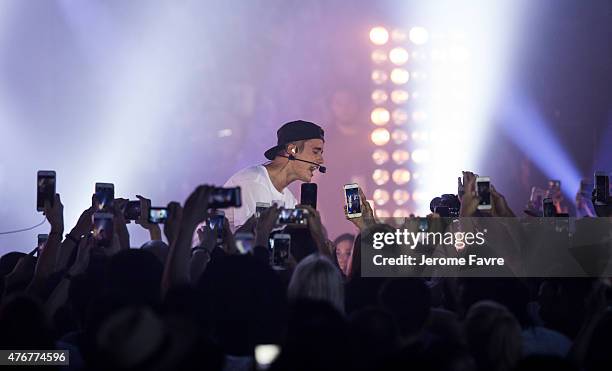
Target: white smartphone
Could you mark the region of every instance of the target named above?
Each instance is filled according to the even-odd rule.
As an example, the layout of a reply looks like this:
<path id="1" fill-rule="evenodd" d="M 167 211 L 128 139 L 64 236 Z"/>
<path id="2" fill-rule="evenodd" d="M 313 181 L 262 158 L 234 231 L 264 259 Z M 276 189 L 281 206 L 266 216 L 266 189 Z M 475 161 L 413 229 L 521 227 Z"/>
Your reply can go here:
<path id="1" fill-rule="evenodd" d="M 267 370 L 272 364 L 276 359 L 280 353 L 280 346 L 275 344 L 263 344 L 255 346 L 255 359 L 257 367 L 257 370 Z"/>
<path id="2" fill-rule="evenodd" d="M 344 185 L 345 204 L 347 208 L 347 214 L 348 218 L 356 218 L 362 216 L 361 202 L 359 192 L 359 185 L 355 183 Z"/>
<path id="3" fill-rule="evenodd" d="M 477 209 L 481 210 L 489 210 L 493 207 L 491 206 L 490 185 L 490 177 L 477 177 L 476 182 L 477 194 L 480 199 Z"/>
<path id="4" fill-rule="evenodd" d="M 43 170 L 37 172 L 37 211 L 43 211 L 44 207 L 45 201 L 49 201 L 50 205 L 53 205 L 56 192 L 56 171 L 41 171 Z"/>

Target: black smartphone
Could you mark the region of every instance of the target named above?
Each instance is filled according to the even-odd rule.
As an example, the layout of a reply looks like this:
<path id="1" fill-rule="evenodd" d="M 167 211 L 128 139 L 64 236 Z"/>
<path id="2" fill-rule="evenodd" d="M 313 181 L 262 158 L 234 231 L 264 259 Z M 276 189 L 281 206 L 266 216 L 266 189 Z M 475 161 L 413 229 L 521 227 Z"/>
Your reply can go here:
<path id="1" fill-rule="evenodd" d="M 150 207 L 149 210 L 148 221 L 149 223 L 158 224 L 164 224 L 166 221 L 168 217 L 168 212 L 167 208 L 161 207 Z"/>
<path id="2" fill-rule="evenodd" d="M 141 216 L 141 201 L 137 200 L 138 201 L 128 201 L 125 206 L 123 211 L 124 217 L 126 221 L 133 220 L 139 220 Z"/>
<path id="3" fill-rule="evenodd" d="M 218 208 L 239 207 L 241 206 L 241 191 L 240 187 L 236 187 L 232 188 L 214 188 L 211 192 L 209 198 L 209 202 L 208 207 L 214 209 Z"/>
<path id="4" fill-rule="evenodd" d="M 114 197 L 114 184 L 110 183 L 95 183 L 95 190 L 94 207 L 99 211 L 108 211 L 112 210 Z"/>
<path id="5" fill-rule="evenodd" d="M 50 205 L 53 206 L 55 196 L 56 192 L 56 171 L 44 171 L 42 170 L 37 172 L 37 211 L 43 211 L 44 207 L 45 201 L 49 201 Z"/>
<path id="6" fill-rule="evenodd" d="M 552 198 L 544 198 L 542 203 L 543 217 L 555 217 L 556 215 L 556 208 L 553 202 Z"/>
<path id="7" fill-rule="evenodd" d="M 287 224 L 292 225 L 307 225 L 307 219 L 308 211 L 304 209 L 296 208 L 298 209 L 282 209 L 279 214 L 277 221 L 278 226 L 279 225 Z"/>
<path id="8" fill-rule="evenodd" d="M 609 179 L 608 174 L 600 171 L 596 171 L 594 175 L 595 179 L 595 205 L 607 205 L 609 197 Z"/>
<path id="9" fill-rule="evenodd" d="M 300 204 L 304 205 L 308 205 L 315 209 L 317 204 L 317 183 L 302 183 L 301 188 L 301 195 Z"/>
<path id="10" fill-rule="evenodd" d="M 289 256 L 290 252 L 291 240 L 291 235 L 287 234 L 276 234 L 271 242 L 272 248 L 272 263 L 273 267 L 277 268 L 284 269 L 288 268 Z"/>
<path id="11" fill-rule="evenodd" d="M 215 214 L 209 217 L 207 223 L 210 228 L 216 236 L 216 242 L 219 243 L 223 242 L 223 226 L 225 217 L 225 213 L 219 209 Z"/>
<path id="12" fill-rule="evenodd" d="M 93 236 L 96 241 L 97 246 L 106 247 L 111 246 L 112 244 L 114 232 L 114 222 L 112 213 L 102 212 L 95 212 L 93 215 Z"/>

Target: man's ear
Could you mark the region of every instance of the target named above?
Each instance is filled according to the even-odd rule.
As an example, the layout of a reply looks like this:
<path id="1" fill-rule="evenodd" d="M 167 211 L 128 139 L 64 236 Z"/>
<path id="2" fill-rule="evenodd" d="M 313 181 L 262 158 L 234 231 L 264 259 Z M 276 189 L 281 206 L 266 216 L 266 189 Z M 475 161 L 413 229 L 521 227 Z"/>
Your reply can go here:
<path id="1" fill-rule="evenodd" d="M 295 145 L 293 144 L 289 144 L 286 150 L 289 155 L 295 155 L 297 153 L 297 149 Z"/>

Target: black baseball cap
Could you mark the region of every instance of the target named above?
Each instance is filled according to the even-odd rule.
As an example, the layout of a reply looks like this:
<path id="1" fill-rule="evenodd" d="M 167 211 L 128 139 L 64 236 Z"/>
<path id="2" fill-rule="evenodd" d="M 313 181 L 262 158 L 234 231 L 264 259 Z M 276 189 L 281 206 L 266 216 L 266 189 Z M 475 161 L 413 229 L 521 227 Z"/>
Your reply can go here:
<path id="1" fill-rule="evenodd" d="M 318 125 L 311 122 L 300 120 L 286 123 L 277 130 L 277 145 L 265 151 L 264 155 L 267 159 L 272 160 L 275 158 L 279 151 L 283 149 L 287 144 L 298 141 L 312 139 L 320 139 L 324 141 L 324 130 Z"/>

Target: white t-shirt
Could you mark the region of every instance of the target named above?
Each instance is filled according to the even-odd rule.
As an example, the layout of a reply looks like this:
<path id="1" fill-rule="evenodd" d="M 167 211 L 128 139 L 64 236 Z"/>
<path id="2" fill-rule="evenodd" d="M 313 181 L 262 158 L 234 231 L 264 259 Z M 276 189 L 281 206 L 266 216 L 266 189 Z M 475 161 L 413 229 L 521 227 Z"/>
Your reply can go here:
<path id="1" fill-rule="evenodd" d="M 294 208 L 298 203 L 295 197 L 289 189 L 285 188 L 282 193 L 277 190 L 272 183 L 267 170 L 263 165 L 258 165 L 243 169 L 234 174 L 224 185 L 224 187 L 241 187 L 241 196 L 242 206 L 239 208 L 233 208 L 223 209 L 228 220 L 232 233 L 246 222 L 256 211 L 256 203 L 260 202 L 270 204 L 268 205 L 276 204 L 280 207 L 289 208 Z M 199 245 L 199 239 L 196 228 L 192 237 L 192 247 Z M 202 222 L 198 227 L 205 225 L 207 222 Z"/>
<path id="2" fill-rule="evenodd" d="M 272 183 L 267 170 L 263 165 L 257 165 L 240 170 L 229 179 L 224 185 L 224 187 L 232 187 L 241 186 L 242 207 L 238 208 L 232 208 L 226 209 L 226 216 L 233 232 L 247 221 L 256 211 L 256 202 L 262 202 L 271 205 L 275 203 L 280 207 L 289 208 L 294 208 L 298 202 L 295 197 L 289 189 L 285 188 L 282 193 L 277 190 Z"/>

